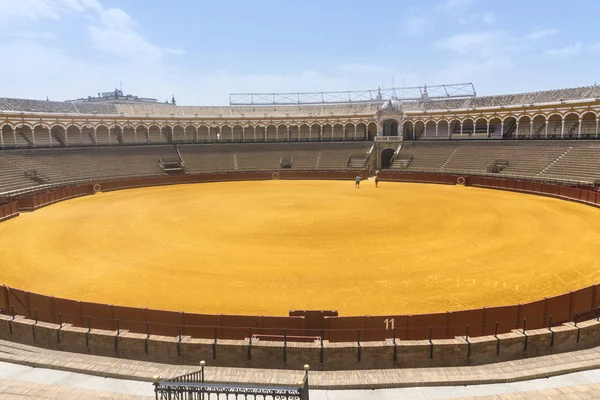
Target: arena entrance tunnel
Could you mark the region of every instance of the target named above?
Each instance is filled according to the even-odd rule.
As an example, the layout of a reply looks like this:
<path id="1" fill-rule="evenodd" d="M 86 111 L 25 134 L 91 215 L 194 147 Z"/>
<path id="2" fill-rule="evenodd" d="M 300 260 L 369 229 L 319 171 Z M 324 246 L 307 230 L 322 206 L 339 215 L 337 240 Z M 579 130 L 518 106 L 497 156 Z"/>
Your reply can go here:
<path id="1" fill-rule="evenodd" d="M 395 150 L 391 148 L 387 148 L 389 149 L 384 149 L 381 153 L 381 168 L 384 169 L 388 169 L 390 168 L 392 164 L 392 160 L 395 152 Z"/>

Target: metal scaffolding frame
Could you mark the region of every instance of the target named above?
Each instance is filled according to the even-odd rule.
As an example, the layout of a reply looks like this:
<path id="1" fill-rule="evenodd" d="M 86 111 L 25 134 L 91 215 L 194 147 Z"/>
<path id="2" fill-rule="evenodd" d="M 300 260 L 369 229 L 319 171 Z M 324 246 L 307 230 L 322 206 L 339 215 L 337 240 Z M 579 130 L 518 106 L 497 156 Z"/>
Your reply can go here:
<path id="1" fill-rule="evenodd" d="M 230 106 L 275 105 L 303 105 L 357 103 L 381 102 L 389 100 L 408 101 L 421 101 L 445 99 L 476 97 L 476 93 L 473 83 L 446 84 L 430 86 L 402 87 L 383 89 L 324 92 L 273 93 L 231 93 L 229 99 Z"/>

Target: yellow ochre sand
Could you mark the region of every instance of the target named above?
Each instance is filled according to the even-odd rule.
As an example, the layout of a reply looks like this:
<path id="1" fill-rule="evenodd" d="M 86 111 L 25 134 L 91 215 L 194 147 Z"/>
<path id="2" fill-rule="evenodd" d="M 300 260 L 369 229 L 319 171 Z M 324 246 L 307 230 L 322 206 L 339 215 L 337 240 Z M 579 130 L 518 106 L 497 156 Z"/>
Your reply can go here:
<path id="1" fill-rule="evenodd" d="M 600 282 L 600 210 L 571 202 L 537 196 L 468 187 L 384 182 L 376 190 L 372 181 L 363 181 L 361 189 L 355 189 L 353 181 L 265 181 L 197 184 L 146 188 L 104 193 L 63 202 L 0 224 L 0 282 L 16 288 L 72 299 L 142 307 L 209 313 L 284 315 L 291 309 L 336 309 L 343 315 L 418 313 L 463 309 L 531 301 Z"/>

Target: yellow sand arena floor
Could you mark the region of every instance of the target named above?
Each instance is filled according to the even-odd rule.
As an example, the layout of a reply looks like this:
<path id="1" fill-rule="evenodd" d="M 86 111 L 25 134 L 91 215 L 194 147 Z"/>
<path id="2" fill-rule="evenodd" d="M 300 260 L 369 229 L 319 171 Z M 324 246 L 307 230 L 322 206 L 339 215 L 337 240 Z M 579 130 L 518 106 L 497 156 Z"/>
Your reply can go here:
<path id="1" fill-rule="evenodd" d="M 291 309 L 336 309 L 343 315 L 435 312 L 524 302 L 567 292 L 600 281 L 600 210 L 570 202 L 536 196 L 473 188 L 419 184 L 382 183 L 378 190 L 370 180 L 356 190 L 350 181 L 268 181 L 202 184 L 147 188 L 106 193 L 63 202 L 0 224 L 0 281 L 17 288 L 73 299 L 194 312 L 284 315 Z"/>

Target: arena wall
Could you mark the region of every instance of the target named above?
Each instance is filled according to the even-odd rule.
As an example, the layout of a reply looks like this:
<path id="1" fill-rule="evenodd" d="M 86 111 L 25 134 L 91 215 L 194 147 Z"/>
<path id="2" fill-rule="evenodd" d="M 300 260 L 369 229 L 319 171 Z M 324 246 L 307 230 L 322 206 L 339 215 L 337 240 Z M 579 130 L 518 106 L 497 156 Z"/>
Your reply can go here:
<path id="1" fill-rule="evenodd" d="M 219 365 L 281 367 L 281 351 L 290 351 L 290 357 L 285 366 L 317 361 L 325 370 L 352 367 L 375 368 L 402 366 L 461 365 L 518 358 L 598 345 L 600 326 L 594 318 L 600 316 L 600 284 L 530 303 L 452 312 L 417 315 L 360 316 L 336 316 L 335 312 L 310 313 L 299 311 L 291 312 L 289 317 L 191 314 L 183 312 L 143 309 L 77 301 L 46 296 L 4 286 L 0 288 L 0 337 L 52 348 L 140 359 L 181 362 L 214 356 Z M 22 197 L 16 202 L 0 206 L 0 217 L 17 215 L 19 209 L 33 210 L 55 202 L 96 192 L 155 185 L 258 179 L 351 179 L 357 174 L 352 171 L 311 172 L 284 171 L 276 174 L 269 172 L 244 172 L 138 178 L 100 182 L 63 188 Z M 593 188 L 572 187 L 533 181 L 469 176 L 415 173 L 381 172 L 381 181 L 424 182 L 442 184 L 460 184 L 545 195 L 600 206 L 600 193 Z M 396 361 L 389 363 L 392 352 Z"/>

